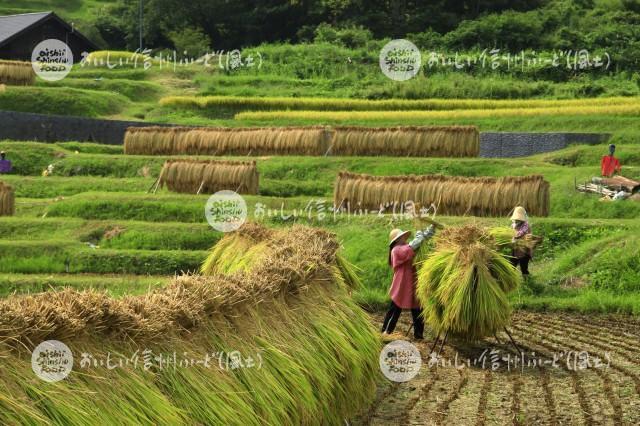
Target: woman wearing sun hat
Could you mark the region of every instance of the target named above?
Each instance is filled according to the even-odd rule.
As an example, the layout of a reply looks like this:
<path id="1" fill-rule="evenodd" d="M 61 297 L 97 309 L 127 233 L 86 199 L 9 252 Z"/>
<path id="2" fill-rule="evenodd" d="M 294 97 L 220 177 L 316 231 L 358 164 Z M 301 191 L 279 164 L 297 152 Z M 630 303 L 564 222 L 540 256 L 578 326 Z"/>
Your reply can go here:
<path id="1" fill-rule="evenodd" d="M 415 339 L 423 339 L 424 325 L 420 315 L 421 310 L 415 294 L 416 282 L 416 271 L 413 264 L 413 260 L 417 251 L 424 241 L 434 235 L 435 230 L 433 225 L 423 231 L 417 231 L 414 239 L 407 243 L 411 232 L 393 228 L 389 236 L 389 254 L 388 261 L 393 270 L 393 279 L 389 293 L 391 297 L 391 303 L 382 325 L 382 333 L 392 334 L 403 309 L 410 309 L 412 314 L 414 334 Z"/>
<path id="2" fill-rule="evenodd" d="M 531 234 L 531 229 L 528 220 L 528 216 L 523 206 L 516 206 L 511 216 L 512 226 L 514 233 L 513 241 L 524 238 L 529 234 Z M 528 264 L 532 257 L 531 249 L 519 246 L 512 249 L 512 257 L 511 261 L 514 267 L 520 267 L 522 273 L 525 277 L 529 275 Z"/>

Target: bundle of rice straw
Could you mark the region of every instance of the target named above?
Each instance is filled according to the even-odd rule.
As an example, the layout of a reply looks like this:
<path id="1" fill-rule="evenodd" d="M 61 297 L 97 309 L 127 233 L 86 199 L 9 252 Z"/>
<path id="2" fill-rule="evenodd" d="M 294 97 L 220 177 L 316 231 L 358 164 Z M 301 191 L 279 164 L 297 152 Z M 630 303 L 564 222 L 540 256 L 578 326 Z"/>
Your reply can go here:
<path id="1" fill-rule="evenodd" d="M 405 126 L 403 127 L 335 127 L 331 150 L 331 155 L 356 156 L 389 156 L 412 157 L 478 157 L 480 147 L 478 127 L 473 126 L 429 126 L 417 127 Z"/>
<path id="2" fill-rule="evenodd" d="M 504 216 L 510 213 L 514 206 L 521 205 L 532 215 L 547 216 L 549 212 L 549 183 L 540 175 L 527 176 L 487 177 L 469 177 L 434 175 L 377 176 L 341 172 L 337 177 L 334 188 L 334 202 L 336 206 L 347 207 L 353 211 L 362 209 L 387 212 L 396 211 L 409 202 L 426 206 L 437 205 L 437 213 L 447 215 Z"/>
<path id="3" fill-rule="evenodd" d="M 511 309 L 507 294 L 517 288 L 521 281 L 521 275 L 512 265 L 506 256 L 500 253 L 498 244 L 488 231 L 472 224 L 458 228 L 446 228 L 435 237 L 435 248 L 419 266 L 418 275 L 417 296 L 423 308 L 424 321 L 438 333 L 449 333 L 470 340 L 475 340 L 491 335 L 507 326 L 510 320 Z"/>
<path id="4" fill-rule="evenodd" d="M 299 226 L 273 231 L 250 225 L 225 238 L 264 242 L 267 248 L 250 267 L 208 275 L 175 277 L 167 287 L 139 296 L 126 296 L 116 299 L 94 291 L 51 291 L 41 294 L 14 296 L 0 300 L 0 349 L 3 373 L 0 377 L 0 424 L 240 424 L 245 425 L 342 424 L 370 405 L 379 371 L 380 340 L 367 315 L 351 298 L 336 257 L 339 247 L 336 236 L 322 230 Z M 55 383 L 45 383 L 36 378 L 32 369 L 32 347 L 49 338 L 59 340 L 68 345 L 76 359 L 68 378 Z M 231 243 L 219 251 L 222 261 L 236 249 Z M 92 362 L 106 360 L 108 353 L 114 369 Z M 118 360 L 134 360 L 138 363 L 118 364 Z M 145 353 L 153 355 L 148 362 Z"/>
<path id="5" fill-rule="evenodd" d="M 244 194 L 257 194 L 259 187 L 259 176 L 255 161 L 248 162 L 232 161 L 206 161 L 183 159 L 166 161 L 160 174 L 159 183 L 161 187 L 167 186 L 170 191 L 185 193 L 214 193 L 221 190 L 229 190 Z"/>
<path id="6" fill-rule="evenodd" d="M 328 152 L 331 135 L 330 131 L 323 127 L 308 127 L 231 128 L 149 127 L 131 127 L 126 130 L 124 142 L 124 154 L 167 155 L 283 155 L 324 155 Z"/>
<path id="7" fill-rule="evenodd" d="M 525 252 L 531 255 L 536 248 L 543 242 L 543 237 L 530 234 L 528 234 L 521 238 L 513 239 L 515 232 L 512 228 L 504 227 L 497 227 L 489 229 L 489 232 L 494 238 L 498 247 L 502 248 L 511 249 L 517 253 L 521 253 Z"/>
<path id="8" fill-rule="evenodd" d="M 0 216 L 11 216 L 15 214 L 15 195 L 13 187 L 0 181 Z"/>
<path id="9" fill-rule="evenodd" d="M 11 85 L 31 85 L 35 83 L 36 76 L 31 63 L 23 61 L 0 60 L 0 83 Z"/>

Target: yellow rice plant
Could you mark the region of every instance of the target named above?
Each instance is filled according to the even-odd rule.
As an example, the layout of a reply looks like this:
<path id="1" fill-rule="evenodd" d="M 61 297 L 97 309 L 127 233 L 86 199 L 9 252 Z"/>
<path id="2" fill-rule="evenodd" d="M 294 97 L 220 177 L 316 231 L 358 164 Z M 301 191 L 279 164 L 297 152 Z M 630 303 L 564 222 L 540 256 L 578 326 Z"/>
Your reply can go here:
<path id="1" fill-rule="evenodd" d="M 282 230 L 262 232 L 269 248 L 251 268 L 202 276 L 176 276 L 168 286 L 140 296 L 125 296 L 119 300 L 94 291 L 65 290 L 0 299 L 0 350 L 3 372 L 0 376 L 0 424 L 238 424 L 254 426 L 265 424 L 342 424 L 368 406 L 376 390 L 380 341 L 367 316 L 354 302 L 339 275 L 336 257 L 339 245 L 334 235 L 322 230 L 298 226 Z M 33 376 L 31 350 L 43 340 L 59 339 L 72 350 L 75 360 L 69 377 L 56 383 L 43 383 Z M 91 360 L 105 360 L 108 353 L 115 368 L 91 364 Z M 164 366 L 153 358 L 147 371 L 146 352 L 164 358 Z M 117 364 L 124 358 L 133 360 L 136 353 L 137 366 Z M 90 355 L 89 365 L 80 366 L 85 353 Z M 170 363 L 177 352 L 177 360 L 188 364 Z"/>
<path id="2" fill-rule="evenodd" d="M 81 66 L 85 67 L 98 66 L 96 67 L 113 66 L 120 68 L 129 68 L 134 67 L 139 68 L 143 68 L 145 63 L 156 63 L 149 55 L 136 52 L 120 51 L 104 50 L 102 51 L 94 51 L 88 54 L 81 63 Z"/>
<path id="3" fill-rule="evenodd" d="M 328 152 L 331 135 L 329 130 L 322 127 L 284 127 L 262 128 L 195 128 L 173 127 L 151 127 L 143 128 L 134 127 L 127 129 L 124 141 L 124 154 L 169 155 L 183 154 L 192 155 L 323 155 Z"/>
<path id="4" fill-rule="evenodd" d="M 422 157 L 478 157 L 480 148 L 478 127 L 472 126 L 426 126 L 424 127 L 336 127 L 331 148 L 331 154 L 345 156 L 367 156 L 376 155 Z"/>
<path id="5" fill-rule="evenodd" d="M 185 159 L 181 160 L 170 160 L 165 162 L 159 177 L 159 184 L 162 188 L 166 185 L 170 191 L 185 193 L 214 193 L 221 190 L 230 190 L 244 194 L 257 194 L 259 186 L 259 176 L 255 161 L 248 162 L 230 161 L 204 161 Z"/>
<path id="6" fill-rule="evenodd" d="M 15 211 L 15 195 L 13 187 L 0 181 L 0 216 L 10 216 L 14 215 Z"/>
<path id="7" fill-rule="evenodd" d="M 395 122 L 432 120 L 443 119 L 466 119 L 512 117 L 557 116 L 590 115 L 608 115 L 637 116 L 640 112 L 640 103 L 637 98 L 630 98 L 634 101 L 627 104 L 572 106 L 530 108 L 468 109 L 429 111 L 420 110 L 394 111 L 292 111 L 288 110 L 276 111 L 256 111 L 242 112 L 235 115 L 236 120 L 270 121 L 277 120 L 309 120 L 343 122 L 350 121 L 358 122 L 367 121 L 391 121 Z"/>
<path id="8" fill-rule="evenodd" d="M 409 202 L 416 203 L 427 208 L 432 205 L 437 208 L 437 213 L 447 215 L 502 216 L 508 215 L 516 205 L 522 205 L 531 215 L 544 216 L 549 215 L 549 198 L 550 192 L 549 183 L 540 175 L 518 177 L 514 176 L 500 177 L 469 177 L 434 175 L 375 176 L 340 172 L 334 185 L 334 202 L 336 206 L 347 207 L 351 210 L 365 210 L 390 212 L 397 211 Z"/>
<path id="9" fill-rule="evenodd" d="M 4 60 L 0 60 L 0 83 L 11 85 L 31 85 L 35 83 L 35 73 L 30 62 Z"/>
<path id="10" fill-rule="evenodd" d="M 618 97 L 558 100 L 540 99 L 513 99 L 503 100 L 481 99 L 425 99 L 415 100 L 399 99 L 377 100 L 339 98 L 279 97 L 205 96 L 170 96 L 160 99 L 160 105 L 175 108 L 222 109 L 232 109 L 238 111 L 280 111 L 291 110 L 314 111 L 396 111 L 478 109 L 546 108 L 576 106 L 593 106 L 620 105 L 638 103 L 638 99 L 634 97 Z"/>

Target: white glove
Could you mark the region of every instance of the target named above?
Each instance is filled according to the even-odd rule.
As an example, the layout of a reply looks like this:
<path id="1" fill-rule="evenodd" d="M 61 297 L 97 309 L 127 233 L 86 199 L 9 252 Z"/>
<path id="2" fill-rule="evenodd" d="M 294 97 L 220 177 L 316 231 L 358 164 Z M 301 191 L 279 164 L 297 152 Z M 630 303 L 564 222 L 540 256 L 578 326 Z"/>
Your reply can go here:
<path id="1" fill-rule="evenodd" d="M 423 231 L 423 236 L 424 234 L 425 239 L 428 239 L 435 235 L 435 227 L 434 225 L 430 225 L 428 228 Z"/>
<path id="2" fill-rule="evenodd" d="M 417 231 L 415 236 L 414 239 L 409 242 L 409 244 L 414 251 L 416 251 L 421 245 L 425 239 L 425 235 L 423 231 Z"/>

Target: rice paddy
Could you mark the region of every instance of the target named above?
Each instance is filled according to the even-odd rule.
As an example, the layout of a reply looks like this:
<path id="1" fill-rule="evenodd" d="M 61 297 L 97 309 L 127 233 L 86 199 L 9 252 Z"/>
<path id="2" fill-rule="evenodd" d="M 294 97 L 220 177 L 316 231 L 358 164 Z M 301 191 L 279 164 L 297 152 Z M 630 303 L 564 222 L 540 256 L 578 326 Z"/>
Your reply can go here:
<path id="1" fill-rule="evenodd" d="M 377 111 L 259 111 L 241 112 L 235 115 L 236 120 L 268 121 L 285 120 L 316 120 L 320 122 L 371 121 L 390 121 L 399 122 L 415 120 L 432 120 L 471 119 L 519 117 L 557 116 L 637 116 L 640 112 L 640 104 L 634 97 L 630 103 L 615 104 L 563 106 L 559 107 L 519 108 L 437 110 Z"/>
<path id="2" fill-rule="evenodd" d="M 0 60 L 0 84 L 13 85 L 32 85 L 35 81 L 35 73 L 30 62 L 4 60 Z"/>
<path id="3" fill-rule="evenodd" d="M 417 100 L 401 99 L 375 100 L 344 98 L 316 98 L 258 97 L 223 96 L 172 96 L 160 99 L 160 105 L 178 109 L 185 108 L 212 109 L 211 110 L 228 108 L 243 111 L 281 111 L 285 110 L 332 111 L 405 111 L 472 110 L 519 109 L 576 107 L 598 106 L 629 105 L 638 104 L 638 99 L 633 97 L 618 97 L 583 99 L 545 100 L 547 99 L 516 99 L 502 100 L 480 99 L 421 99 Z"/>
<path id="4" fill-rule="evenodd" d="M 402 212 L 411 201 L 438 214 L 450 215 L 491 216 L 507 216 L 516 205 L 522 205 L 532 215 L 545 216 L 549 214 L 550 185 L 542 176 L 504 177 L 497 178 L 489 177 L 454 177 L 438 175 L 374 176 L 341 172 L 337 177 L 334 188 L 334 205 L 351 211 L 365 210 L 398 213 Z"/>
<path id="5" fill-rule="evenodd" d="M 241 194 L 258 194 L 259 178 L 255 162 L 224 161 L 172 160 L 165 162 L 158 178 L 158 185 L 162 187 L 166 186 L 169 190 L 174 192 L 198 194 L 203 193 L 213 193 L 223 190 L 234 191 Z"/>

